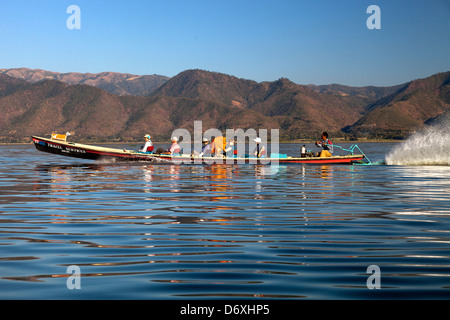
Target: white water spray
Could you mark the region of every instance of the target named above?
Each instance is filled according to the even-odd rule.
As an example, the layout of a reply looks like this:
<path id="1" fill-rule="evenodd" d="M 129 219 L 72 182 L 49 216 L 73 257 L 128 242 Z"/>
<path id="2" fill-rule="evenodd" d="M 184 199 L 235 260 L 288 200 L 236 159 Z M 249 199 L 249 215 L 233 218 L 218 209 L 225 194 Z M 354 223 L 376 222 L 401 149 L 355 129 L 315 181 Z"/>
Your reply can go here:
<path id="1" fill-rule="evenodd" d="M 450 166 L 450 117 L 446 117 L 445 119 L 435 126 L 429 127 L 421 131 L 414 134 L 403 143 L 393 149 L 386 157 L 386 164 L 391 165 L 441 165 Z"/>

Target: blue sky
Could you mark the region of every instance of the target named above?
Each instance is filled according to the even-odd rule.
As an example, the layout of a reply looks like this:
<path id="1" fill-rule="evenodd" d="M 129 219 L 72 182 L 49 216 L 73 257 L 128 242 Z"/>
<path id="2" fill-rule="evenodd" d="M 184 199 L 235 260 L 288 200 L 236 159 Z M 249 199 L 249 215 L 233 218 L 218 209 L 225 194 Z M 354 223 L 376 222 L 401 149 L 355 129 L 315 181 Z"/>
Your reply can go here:
<path id="1" fill-rule="evenodd" d="M 336 83 L 355 86 L 375 85 L 386 86 L 398 84 L 450 70 L 450 0 L 279 0 L 275 1 L 259 0 L 168 0 L 160 1 L 146 0 L 110 1 L 98 0 L 0 0 L 0 45 L 0 68 L 36 68 L 59 72 L 96 72 L 110 71 L 137 74 L 158 74 L 171 77 L 187 69 L 201 69 L 219 72 L 257 81 L 272 81 L 285 77 L 299 84 L 325 84 Z M 370 5 L 377 5 L 381 10 L 381 30 L 369 30 L 365 24 L 370 15 L 365 12 Z M 71 15 L 66 12 L 69 5 L 78 5 L 81 11 L 81 30 L 69 30 L 65 23 Z"/>

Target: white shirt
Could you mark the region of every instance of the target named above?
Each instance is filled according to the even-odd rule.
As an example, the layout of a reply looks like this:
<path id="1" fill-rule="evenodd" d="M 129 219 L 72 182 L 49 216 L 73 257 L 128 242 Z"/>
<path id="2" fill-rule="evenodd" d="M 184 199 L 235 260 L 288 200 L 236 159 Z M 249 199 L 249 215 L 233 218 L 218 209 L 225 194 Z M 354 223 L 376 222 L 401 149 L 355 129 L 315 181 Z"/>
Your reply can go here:
<path id="1" fill-rule="evenodd" d="M 153 146 L 152 142 L 150 141 L 152 140 L 147 140 L 144 145 L 141 149 L 138 150 L 141 152 L 146 152 L 148 147 Z"/>

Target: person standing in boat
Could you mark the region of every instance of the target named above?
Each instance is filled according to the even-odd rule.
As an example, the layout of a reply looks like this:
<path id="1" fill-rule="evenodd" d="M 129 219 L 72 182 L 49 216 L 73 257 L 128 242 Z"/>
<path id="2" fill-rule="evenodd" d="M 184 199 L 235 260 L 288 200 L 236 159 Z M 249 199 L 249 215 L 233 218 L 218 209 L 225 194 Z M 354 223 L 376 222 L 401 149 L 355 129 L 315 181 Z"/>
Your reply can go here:
<path id="1" fill-rule="evenodd" d="M 320 157 L 331 157 L 333 152 L 333 147 L 332 143 L 328 138 L 328 134 L 327 132 L 323 132 L 321 138 L 322 139 L 321 141 L 317 141 L 316 144 L 317 147 L 321 147 L 323 150 L 319 153 L 317 153 L 317 156 Z"/>
<path id="2" fill-rule="evenodd" d="M 154 148 L 153 144 L 151 140 L 151 136 L 148 134 L 144 135 L 145 143 L 138 151 L 138 152 L 153 153 Z"/>

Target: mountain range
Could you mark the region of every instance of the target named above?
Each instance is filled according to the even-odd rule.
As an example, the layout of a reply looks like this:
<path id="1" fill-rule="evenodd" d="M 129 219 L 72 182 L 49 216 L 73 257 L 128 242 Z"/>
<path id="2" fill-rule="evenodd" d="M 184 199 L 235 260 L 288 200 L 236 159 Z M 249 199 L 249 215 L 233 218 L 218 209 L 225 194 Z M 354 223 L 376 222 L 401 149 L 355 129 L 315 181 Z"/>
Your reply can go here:
<path id="1" fill-rule="evenodd" d="M 203 120 L 203 129 L 218 128 L 224 132 L 228 128 L 280 129 L 280 138 L 284 140 L 317 138 L 322 131 L 328 131 L 332 137 L 361 138 L 400 138 L 443 117 L 450 109 L 450 71 L 395 86 L 385 87 L 352 87 L 335 84 L 318 86 L 314 85 L 299 85 L 285 78 L 270 82 L 258 82 L 221 73 L 199 70 L 186 70 L 171 78 L 157 75 L 145 76 L 107 72 L 97 74 L 61 73 L 21 68 L 17 69 L 0 69 L 0 142 L 29 142 L 31 134 L 47 136 L 53 132 L 75 131 L 74 141 L 141 141 L 144 134 L 150 133 L 156 141 L 166 141 L 176 128 L 185 128 L 192 132 L 195 120 Z"/>

